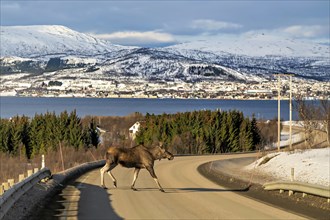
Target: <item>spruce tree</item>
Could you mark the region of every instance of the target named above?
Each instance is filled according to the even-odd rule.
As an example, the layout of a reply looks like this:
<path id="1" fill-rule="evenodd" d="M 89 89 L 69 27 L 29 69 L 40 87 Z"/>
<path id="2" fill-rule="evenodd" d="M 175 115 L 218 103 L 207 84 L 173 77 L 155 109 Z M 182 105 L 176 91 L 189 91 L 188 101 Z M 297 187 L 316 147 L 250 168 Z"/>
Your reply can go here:
<path id="1" fill-rule="evenodd" d="M 11 133 L 12 145 L 11 154 L 17 156 L 19 152 L 19 148 L 22 143 L 22 131 L 23 126 L 21 126 L 20 117 L 18 116 L 16 116 L 12 118 L 11 123 L 11 127 L 10 131 Z"/>
<path id="2" fill-rule="evenodd" d="M 251 128 L 251 124 L 249 119 L 247 118 L 245 118 L 242 123 L 240 129 L 240 149 L 243 151 L 249 151 L 253 150 L 253 142 Z"/>
<path id="3" fill-rule="evenodd" d="M 83 146 L 83 134 L 82 130 L 81 121 L 79 117 L 77 115 L 75 110 L 71 112 L 69 116 L 69 132 L 68 130 L 69 136 L 68 143 L 73 147 L 76 149 L 77 149 L 82 146 Z"/>
<path id="4" fill-rule="evenodd" d="M 228 148 L 229 140 L 229 135 L 228 131 L 229 127 L 227 122 L 228 120 L 228 113 L 223 111 L 221 119 L 220 137 L 219 141 L 220 143 L 220 150 L 222 153 L 229 152 L 229 146 Z"/>
<path id="5" fill-rule="evenodd" d="M 89 136 L 88 134 L 86 135 L 90 137 L 90 144 L 95 147 L 97 147 L 99 143 L 99 134 L 96 128 L 96 124 L 94 118 L 93 118 L 90 123 L 89 130 Z"/>
<path id="6" fill-rule="evenodd" d="M 231 111 L 233 112 L 229 112 L 228 119 L 227 118 L 228 132 L 228 146 L 231 152 L 235 152 L 239 151 L 239 130 L 237 126 L 237 115 L 235 111 Z"/>
<path id="7" fill-rule="evenodd" d="M 11 153 L 11 152 L 13 148 L 12 140 L 11 135 L 12 134 L 11 129 L 11 124 L 9 120 L 5 119 L 1 119 L 0 130 L 1 128 L 0 139 L 0 145 L 1 143 L 0 150 L 3 152 L 7 153 Z"/>
<path id="8" fill-rule="evenodd" d="M 39 138 L 40 137 L 39 133 L 42 128 L 41 127 L 42 122 L 40 117 L 37 113 L 32 119 L 30 125 L 29 135 L 30 139 L 30 143 L 29 143 L 31 150 L 31 157 L 33 157 L 39 154 L 40 147 L 41 141 Z"/>
<path id="9" fill-rule="evenodd" d="M 255 150 L 257 145 L 261 142 L 261 138 L 259 129 L 257 125 L 257 121 L 254 115 L 252 116 L 251 125 L 251 130 L 253 142 L 253 150 Z"/>

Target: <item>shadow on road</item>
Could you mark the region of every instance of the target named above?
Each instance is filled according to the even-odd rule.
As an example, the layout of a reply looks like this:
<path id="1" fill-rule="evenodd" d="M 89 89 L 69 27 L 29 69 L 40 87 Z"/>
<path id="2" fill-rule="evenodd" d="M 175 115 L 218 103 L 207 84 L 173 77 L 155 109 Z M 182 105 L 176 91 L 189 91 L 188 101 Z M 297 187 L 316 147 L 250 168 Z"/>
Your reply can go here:
<path id="1" fill-rule="evenodd" d="M 75 182 L 75 184 L 80 191 L 80 198 L 78 204 L 78 219 L 122 219 L 113 209 L 111 205 L 111 197 L 110 199 L 111 194 L 106 190 L 98 186 L 90 184 L 78 182 Z"/>
<path id="2" fill-rule="evenodd" d="M 190 192 L 245 192 L 249 190 L 249 187 L 245 187 L 247 188 L 237 189 L 225 189 L 207 188 L 167 188 L 166 187 L 165 192 L 170 193 Z"/>
<path id="3" fill-rule="evenodd" d="M 107 191 L 100 187 L 95 185 L 84 183 L 76 181 L 69 184 L 60 193 L 56 195 L 52 198 L 50 203 L 48 203 L 38 215 L 38 219 L 64 219 L 68 218 L 81 219 L 122 219 L 113 209 L 111 205 L 111 194 Z"/>
<path id="4" fill-rule="evenodd" d="M 166 194 L 167 193 L 183 193 L 202 192 L 245 192 L 249 190 L 250 186 L 243 188 L 231 189 L 227 189 L 209 188 L 164 188 Z M 142 191 L 160 191 L 156 188 L 139 188 L 138 187 L 137 192 Z"/>

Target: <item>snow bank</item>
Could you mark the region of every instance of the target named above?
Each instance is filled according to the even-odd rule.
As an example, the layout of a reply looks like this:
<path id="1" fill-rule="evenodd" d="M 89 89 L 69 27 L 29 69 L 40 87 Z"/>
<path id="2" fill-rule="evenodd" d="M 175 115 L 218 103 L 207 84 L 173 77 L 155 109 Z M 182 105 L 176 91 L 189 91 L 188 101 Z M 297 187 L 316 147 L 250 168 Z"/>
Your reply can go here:
<path id="1" fill-rule="evenodd" d="M 287 131 L 281 131 L 281 137 L 280 146 L 281 148 L 290 145 L 290 140 L 289 136 L 291 134 Z M 292 144 L 298 143 L 304 140 L 304 137 L 302 133 L 296 133 L 292 135 L 292 140 L 291 138 Z M 265 146 L 265 149 L 268 150 L 273 149 L 277 149 L 277 146 L 278 148 L 277 142 L 275 142 Z"/>
<path id="2" fill-rule="evenodd" d="M 330 148 L 324 148 L 320 149 L 314 149 L 302 151 L 303 150 L 297 150 L 294 152 L 284 152 L 272 153 L 265 156 L 247 166 L 243 168 L 249 171 L 253 170 L 272 177 L 278 180 L 287 181 L 291 181 L 291 168 L 294 168 L 294 179 L 298 181 L 326 186 L 330 186 Z"/>

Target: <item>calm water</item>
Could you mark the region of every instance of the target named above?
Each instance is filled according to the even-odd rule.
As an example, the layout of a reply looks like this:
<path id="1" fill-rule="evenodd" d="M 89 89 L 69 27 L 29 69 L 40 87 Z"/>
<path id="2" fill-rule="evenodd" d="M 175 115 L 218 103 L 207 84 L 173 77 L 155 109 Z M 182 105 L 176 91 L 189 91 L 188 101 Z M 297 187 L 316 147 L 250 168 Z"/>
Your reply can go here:
<path id="1" fill-rule="evenodd" d="M 0 118 L 7 118 L 18 115 L 24 115 L 32 117 L 36 113 L 55 112 L 57 114 L 65 110 L 69 111 L 69 112 L 75 109 L 80 117 L 88 115 L 109 116 L 124 116 L 135 112 L 160 114 L 165 113 L 173 113 L 207 109 L 212 110 L 220 109 L 223 110 L 240 110 L 247 116 L 254 114 L 257 118 L 270 119 L 277 117 L 277 100 L 219 100 L 185 99 L 127 99 L 115 98 L 111 99 L 91 98 L 58 98 L 24 97 L 0 97 Z M 285 120 L 289 120 L 289 101 L 281 101 L 281 118 Z M 295 111 L 293 114 L 293 120 L 297 119 Z"/>

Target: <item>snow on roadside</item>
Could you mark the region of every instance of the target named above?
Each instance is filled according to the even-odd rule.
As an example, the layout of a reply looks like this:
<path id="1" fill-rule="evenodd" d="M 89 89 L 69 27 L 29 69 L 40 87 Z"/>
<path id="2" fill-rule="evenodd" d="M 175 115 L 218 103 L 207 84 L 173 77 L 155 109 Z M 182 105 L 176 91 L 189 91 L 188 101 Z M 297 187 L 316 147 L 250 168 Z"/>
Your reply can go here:
<path id="1" fill-rule="evenodd" d="M 281 131 L 281 136 L 280 147 L 282 147 L 289 146 L 290 142 L 289 136 L 289 132 L 285 131 Z M 298 143 L 302 141 L 303 139 L 303 134 L 301 133 L 296 133 L 292 135 L 292 144 Z M 266 151 L 267 150 L 272 149 L 277 149 L 278 145 L 277 146 L 277 142 L 276 142 L 269 144 L 265 146 Z"/>
<path id="2" fill-rule="evenodd" d="M 244 169 L 252 171 L 254 169 L 258 172 L 265 174 L 274 178 L 280 181 L 291 181 L 291 168 L 294 168 L 294 177 L 296 181 L 326 186 L 330 186 L 330 147 L 327 148 L 317 149 L 303 150 L 297 150 L 293 152 L 282 152 L 272 153 L 267 155 L 263 157 L 251 164 L 243 168 Z"/>

